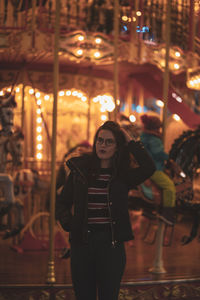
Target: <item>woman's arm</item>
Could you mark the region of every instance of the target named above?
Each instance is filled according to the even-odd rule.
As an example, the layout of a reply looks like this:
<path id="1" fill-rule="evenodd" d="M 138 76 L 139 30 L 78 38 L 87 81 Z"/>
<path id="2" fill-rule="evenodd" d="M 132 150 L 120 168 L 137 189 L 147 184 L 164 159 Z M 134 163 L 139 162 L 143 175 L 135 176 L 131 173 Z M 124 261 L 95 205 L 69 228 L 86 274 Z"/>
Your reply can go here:
<path id="1" fill-rule="evenodd" d="M 155 171 L 156 170 L 155 165 L 152 159 L 148 153 L 145 149 L 141 141 L 134 142 L 136 141 L 131 140 L 128 144 L 128 148 L 130 153 L 134 156 L 134 158 L 137 162 L 137 166 L 134 168 L 130 168 L 128 171 L 128 182 L 130 187 L 134 187 L 140 184 L 150 177 Z"/>

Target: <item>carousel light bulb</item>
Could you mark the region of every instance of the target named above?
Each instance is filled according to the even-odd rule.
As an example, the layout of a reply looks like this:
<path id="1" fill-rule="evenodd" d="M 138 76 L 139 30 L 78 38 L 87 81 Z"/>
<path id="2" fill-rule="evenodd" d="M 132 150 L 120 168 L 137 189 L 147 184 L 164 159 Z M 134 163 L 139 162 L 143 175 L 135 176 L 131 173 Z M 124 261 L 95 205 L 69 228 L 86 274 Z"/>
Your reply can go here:
<path id="1" fill-rule="evenodd" d="M 78 38 L 79 41 L 83 41 L 84 40 L 84 36 L 83 35 L 79 35 Z"/>
<path id="2" fill-rule="evenodd" d="M 173 114 L 173 119 L 177 121 L 181 120 L 180 119 L 180 118 L 177 114 Z"/>
<path id="3" fill-rule="evenodd" d="M 42 123 L 42 119 L 43 118 L 39 117 L 36 119 L 37 123 Z"/>
<path id="4" fill-rule="evenodd" d="M 110 101 L 112 101 L 113 98 L 112 97 L 108 95 L 105 95 L 103 96 L 105 100 Z"/>
<path id="5" fill-rule="evenodd" d="M 103 114 L 102 116 L 101 114 L 101 119 L 102 121 L 106 121 L 107 120 L 107 116 Z"/>
<path id="6" fill-rule="evenodd" d="M 20 88 L 18 87 L 17 86 L 15 90 L 17 94 L 18 93 L 20 92 Z"/>
<path id="7" fill-rule="evenodd" d="M 3 91 L 0 91 L 0 96 L 3 96 L 4 95 Z"/>
<path id="8" fill-rule="evenodd" d="M 83 95 L 80 91 L 77 96 L 79 98 L 81 98 Z"/>
<path id="9" fill-rule="evenodd" d="M 186 174 L 182 171 L 181 170 L 180 175 L 181 177 L 186 178 Z"/>
<path id="10" fill-rule="evenodd" d="M 40 126 L 39 125 L 36 129 L 37 132 L 40 133 L 42 132 L 42 127 Z"/>
<path id="11" fill-rule="evenodd" d="M 39 158 L 39 160 L 42 159 L 43 156 L 42 153 L 38 152 L 36 156 L 38 160 Z"/>
<path id="12" fill-rule="evenodd" d="M 36 92 L 35 96 L 37 97 L 35 98 L 39 98 L 40 96 L 40 92 Z"/>
<path id="13" fill-rule="evenodd" d="M 29 89 L 29 94 L 32 95 L 34 94 L 34 89 Z"/>
<path id="14" fill-rule="evenodd" d="M 83 102 L 87 101 L 87 97 L 86 96 L 82 96 L 81 99 Z"/>
<path id="15" fill-rule="evenodd" d="M 100 44 L 102 41 L 102 39 L 100 38 L 96 38 L 95 40 L 96 44 Z"/>
<path id="16" fill-rule="evenodd" d="M 83 54 L 83 50 L 82 49 L 78 49 L 76 52 L 77 55 L 80 56 Z"/>
<path id="17" fill-rule="evenodd" d="M 132 21 L 135 22 L 136 22 L 136 17 L 132 17 Z"/>
<path id="18" fill-rule="evenodd" d="M 66 90 L 66 95 L 69 96 L 72 94 L 70 90 L 68 90 L 67 92 Z"/>
<path id="19" fill-rule="evenodd" d="M 37 143 L 37 148 L 38 150 L 42 150 L 43 146 L 40 142 L 38 145 Z"/>
<path id="20" fill-rule="evenodd" d="M 38 99 L 37 101 L 37 105 L 40 106 L 42 102 L 41 99 Z"/>
<path id="21" fill-rule="evenodd" d="M 176 57 L 180 57 L 181 55 L 179 51 L 176 51 L 175 54 Z"/>
<path id="22" fill-rule="evenodd" d="M 42 135 L 38 135 L 36 139 L 37 139 L 38 142 L 41 142 L 42 140 Z"/>
<path id="23" fill-rule="evenodd" d="M 115 105 L 113 101 L 109 101 L 106 106 L 107 106 L 107 111 L 111 112 L 115 109 Z"/>
<path id="24" fill-rule="evenodd" d="M 178 70 L 180 67 L 181 66 L 177 63 L 174 64 L 174 69 Z"/>
<path id="25" fill-rule="evenodd" d="M 78 94 L 78 92 L 77 91 L 73 91 L 72 94 L 73 96 L 77 96 Z"/>
<path id="26" fill-rule="evenodd" d="M 129 120 L 133 123 L 136 121 L 136 117 L 132 114 L 129 116 Z"/>
<path id="27" fill-rule="evenodd" d="M 105 101 L 105 98 L 102 96 L 98 96 L 99 102 L 101 105 L 104 105 Z"/>
<path id="28" fill-rule="evenodd" d="M 122 21 L 127 22 L 128 21 L 128 17 L 126 16 L 122 16 Z"/>
<path id="29" fill-rule="evenodd" d="M 141 16 L 142 15 L 141 11 L 137 11 L 136 14 L 137 16 Z"/>
<path id="30" fill-rule="evenodd" d="M 120 103 L 120 101 L 121 100 L 117 99 L 116 103 L 119 107 Z"/>
<path id="31" fill-rule="evenodd" d="M 159 107 L 164 107 L 164 102 L 163 101 L 158 99 L 157 101 L 156 99 L 156 105 Z"/>
<path id="32" fill-rule="evenodd" d="M 95 103 L 97 103 L 99 99 L 97 98 L 99 97 L 95 97 L 91 100 Z"/>
<path id="33" fill-rule="evenodd" d="M 96 51 L 94 54 L 95 59 L 96 58 L 99 58 L 101 56 L 99 51 Z"/>
<path id="34" fill-rule="evenodd" d="M 100 111 L 104 113 L 105 111 L 106 113 L 106 109 L 105 106 L 101 106 Z"/>
<path id="35" fill-rule="evenodd" d="M 177 102 L 182 103 L 183 100 L 182 99 L 180 96 L 177 96 L 176 99 Z"/>
<path id="36" fill-rule="evenodd" d="M 64 91 L 60 91 L 59 94 L 59 96 L 64 96 Z"/>
<path id="37" fill-rule="evenodd" d="M 49 95 L 45 95 L 44 98 L 47 102 L 48 101 L 50 97 Z"/>
<path id="38" fill-rule="evenodd" d="M 37 114 L 41 114 L 41 109 L 39 108 L 37 108 L 36 112 Z"/>
<path id="39" fill-rule="evenodd" d="M 141 113 L 142 111 L 142 107 L 139 105 L 137 105 L 136 110 L 137 113 Z"/>

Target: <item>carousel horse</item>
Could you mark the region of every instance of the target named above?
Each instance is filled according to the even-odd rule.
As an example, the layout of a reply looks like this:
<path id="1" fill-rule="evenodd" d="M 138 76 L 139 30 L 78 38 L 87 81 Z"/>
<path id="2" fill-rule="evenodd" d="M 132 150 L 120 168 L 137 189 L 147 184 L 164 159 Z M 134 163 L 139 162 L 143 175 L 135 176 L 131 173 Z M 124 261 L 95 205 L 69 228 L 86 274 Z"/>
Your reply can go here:
<path id="1" fill-rule="evenodd" d="M 12 133 L 13 125 L 14 114 L 13 110 L 17 105 L 16 101 L 15 100 L 15 96 L 9 93 L 7 93 L 3 96 L 0 96 L 0 121 L 2 128 L 1 133 L 5 134 L 3 135 L 8 135 Z"/>
<path id="2" fill-rule="evenodd" d="M 14 188 L 16 197 L 20 197 L 21 200 L 26 197 L 28 193 L 34 194 L 41 191 L 45 192 L 45 196 L 42 200 L 45 200 L 45 204 L 43 201 L 44 210 L 36 211 L 31 217 L 20 232 L 20 237 L 23 238 L 23 245 L 25 245 L 26 236 L 27 232 L 31 237 L 35 246 L 41 243 L 41 237 L 43 240 L 45 246 L 49 236 L 48 231 L 45 224 L 46 224 L 49 218 L 50 196 L 50 189 L 49 182 L 46 182 L 40 178 L 40 176 L 37 171 L 28 169 L 21 169 L 17 171 L 14 177 Z M 69 173 L 69 169 L 66 165 L 66 161 L 71 157 L 78 156 L 86 152 L 91 151 L 91 145 L 86 141 L 84 141 L 69 150 L 64 156 L 61 164 L 58 170 L 56 180 L 56 197 L 59 197 L 59 194 Z M 62 236 L 62 240 L 64 240 L 63 246 L 61 252 L 59 256 L 61 258 L 68 258 L 70 255 L 70 248 L 68 240 L 66 233 L 59 224 L 57 221 L 55 230 L 58 234 Z M 16 235 L 14 231 L 9 237 Z M 23 250 L 25 246 L 22 246 Z"/>
<path id="3" fill-rule="evenodd" d="M 183 213 L 187 213 L 192 214 L 193 218 L 193 225 L 189 236 L 185 236 L 182 238 L 182 242 L 184 245 L 189 243 L 197 236 L 200 218 L 200 126 L 195 130 L 189 130 L 184 132 L 180 137 L 176 139 L 172 146 L 171 150 L 169 154 L 170 159 L 173 159 L 182 169 L 185 174 L 191 179 L 192 183 L 193 191 L 193 195 L 192 199 L 187 199 L 187 197 L 181 201 L 181 202 L 178 206 L 178 211 L 182 211 Z"/>
<path id="4" fill-rule="evenodd" d="M 176 210 L 177 214 L 186 214 L 192 217 L 194 223 L 189 237 L 185 235 L 182 239 L 182 244 L 184 245 L 192 241 L 197 234 L 197 230 L 200 216 L 200 201 L 195 197 L 196 191 L 198 188 L 198 183 L 195 187 L 194 181 L 198 179 L 198 171 L 200 167 L 200 128 L 184 132 L 179 138 L 175 140 L 169 153 L 169 159 L 166 165 L 166 171 L 175 184 L 176 190 Z M 160 189 L 149 179 L 136 189 L 129 192 L 129 208 L 132 209 L 143 208 L 143 215 L 151 219 L 156 219 L 156 215 L 162 207 L 162 194 Z"/>
<path id="5" fill-rule="evenodd" d="M 13 131 L 13 122 L 14 114 L 13 110 L 17 105 L 15 101 L 15 94 L 7 93 L 0 97 L 0 121 L 1 125 L 0 136 L 0 179 L 1 191 L 3 191 L 3 199 L 0 203 L 0 222 L 5 214 L 8 214 L 12 206 L 14 205 L 18 207 L 19 223 L 22 217 L 21 207 L 19 202 L 15 201 L 13 185 L 13 179 L 11 175 L 7 172 L 8 164 L 12 165 L 12 168 L 18 167 L 22 162 L 22 142 L 24 138 L 23 133 L 19 130 Z M 3 228 L 2 222 L 1 222 L 0 227 Z"/>
<path id="6" fill-rule="evenodd" d="M 1 222 L 3 216 L 9 213 L 12 208 L 16 207 L 18 214 L 17 226 L 22 228 L 23 218 L 23 211 L 22 213 L 23 208 L 19 200 L 15 200 L 13 178 L 7 171 L 9 164 L 14 169 L 22 164 L 23 152 L 23 143 L 24 137 L 23 133 L 19 130 L 17 130 L 9 135 L 5 135 L 0 132 L 0 183 L 1 191 L 2 195 L 0 205 L 0 212 Z"/>

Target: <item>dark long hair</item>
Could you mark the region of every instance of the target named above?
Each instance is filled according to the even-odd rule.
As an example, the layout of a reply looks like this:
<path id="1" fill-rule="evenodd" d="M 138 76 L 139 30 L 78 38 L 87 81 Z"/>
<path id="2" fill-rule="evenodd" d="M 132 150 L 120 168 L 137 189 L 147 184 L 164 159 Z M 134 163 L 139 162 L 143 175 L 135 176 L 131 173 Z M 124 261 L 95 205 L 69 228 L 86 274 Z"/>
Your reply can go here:
<path id="1" fill-rule="evenodd" d="M 123 132 L 120 128 L 120 126 L 117 122 L 111 121 L 106 121 L 103 125 L 99 127 L 94 137 L 93 150 L 93 155 L 92 153 L 93 159 L 93 163 L 91 167 L 91 171 L 97 175 L 99 171 L 100 167 L 100 160 L 97 155 L 96 152 L 96 142 L 100 131 L 103 130 L 107 130 L 111 131 L 115 139 L 117 147 L 117 150 L 112 159 L 112 164 L 111 166 L 114 174 L 117 175 L 121 173 L 121 174 L 127 169 L 130 164 L 130 159 L 126 140 L 125 136 Z"/>

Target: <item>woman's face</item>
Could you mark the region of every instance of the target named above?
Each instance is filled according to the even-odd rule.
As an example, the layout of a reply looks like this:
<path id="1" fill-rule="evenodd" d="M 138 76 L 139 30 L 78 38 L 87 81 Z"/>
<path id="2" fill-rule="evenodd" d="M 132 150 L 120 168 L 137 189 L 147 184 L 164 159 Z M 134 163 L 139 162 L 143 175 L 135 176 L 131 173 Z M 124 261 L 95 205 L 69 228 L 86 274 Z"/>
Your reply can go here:
<path id="1" fill-rule="evenodd" d="M 111 159 L 115 153 L 117 149 L 116 141 L 114 136 L 110 130 L 105 130 L 103 129 L 99 131 L 96 141 L 96 153 L 98 157 L 101 161 L 101 167 L 107 168 L 105 167 L 110 167 Z"/>

